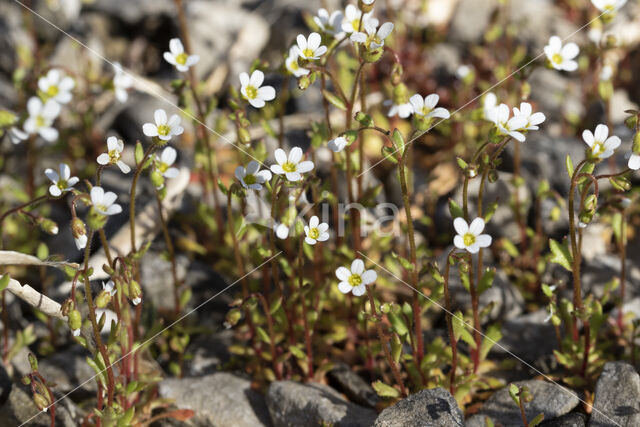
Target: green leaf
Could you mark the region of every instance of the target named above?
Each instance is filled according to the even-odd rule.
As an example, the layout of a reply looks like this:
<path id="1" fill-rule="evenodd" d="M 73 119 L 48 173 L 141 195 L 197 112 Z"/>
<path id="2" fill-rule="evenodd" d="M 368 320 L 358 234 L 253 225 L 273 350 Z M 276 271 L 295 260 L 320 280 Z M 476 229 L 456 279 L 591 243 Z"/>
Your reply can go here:
<path id="1" fill-rule="evenodd" d="M 138 165 L 142 162 L 144 155 L 144 150 L 142 145 L 139 141 L 136 143 L 135 152 L 135 161 L 136 165 Z"/>
<path id="2" fill-rule="evenodd" d="M 301 360 L 305 360 L 307 359 L 307 355 L 298 347 L 296 346 L 291 346 L 290 349 L 291 353 L 298 359 Z"/>
<path id="3" fill-rule="evenodd" d="M 407 259 L 401 256 L 394 252 L 392 252 L 392 257 L 400 262 L 400 263 L 405 270 L 409 271 L 413 271 L 414 269 L 414 265 Z"/>
<path id="4" fill-rule="evenodd" d="M 495 213 L 498 207 L 498 202 L 496 201 L 497 202 L 492 202 L 488 207 L 483 216 L 486 224 L 487 223 L 491 220 L 491 219 Z"/>
<path id="5" fill-rule="evenodd" d="M 572 160 L 569 154 L 567 154 L 566 159 L 566 166 L 569 177 L 570 178 L 572 178 L 574 173 L 574 168 Z"/>
<path id="6" fill-rule="evenodd" d="M 394 129 L 391 138 L 393 142 L 395 149 L 402 155 L 404 154 L 405 146 L 405 142 L 403 137 L 401 133 L 398 129 Z"/>
<path id="7" fill-rule="evenodd" d="M 383 383 L 383 382 L 379 380 L 372 383 L 372 386 L 378 395 L 382 397 L 387 397 L 392 398 L 399 397 L 400 395 L 398 390 L 390 386 Z"/>
<path id="8" fill-rule="evenodd" d="M 519 406 L 519 399 L 518 395 L 520 390 L 519 389 L 516 385 L 512 383 L 512 384 L 509 385 L 509 394 L 517 406 L 518 404 Z"/>
<path id="9" fill-rule="evenodd" d="M 9 274 L 7 273 L 0 277 L 0 291 L 2 291 L 7 288 L 10 278 Z"/>
<path id="10" fill-rule="evenodd" d="M 481 294 L 492 286 L 496 271 L 496 268 L 486 268 L 486 269 L 478 285 L 477 291 L 479 296 Z"/>
<path id="11" fill-rule="evenodd" d="M 381 153 L 384 158 L 392 162 L 393 163 L 397 163 L 398 161 L 396 157 L 395 156 L 396 150 L 392 147 L 387 146 L 383 146 L 381 150 Z"/>
<path id="12" fill-rule="evenodd" d="M 325 89 L 322 92 L 326 100 L 336 107 L 344 111 L 348 110 L 347 109 L 345 101 L 336 95 Z"/>
<path id="13" fill-rule="evenodd" d="M 398 314 L 393 312 L 388 313 L 388 317 L 391 324 L 395 332 L 399 335 L 403 336 L 409 332 L 408 328 L 402 316 Z"/>
<path id="14" fill-rule="evenodd" d="M 559 264 L 569 271 L 572 272 L 572 256 L 566 244 L 561 244 L 553 239 L 549 239 L 549 244 L 553 257 L 550 261 Z"/>
<path id="15" fill-rule="evenodd" d="M 502 334 L 499 326 L 495 324 L 488 327 L 485 333 L 485 337 L 481 344 L 480 352 L 480 356 L 481 360 L 484 360 L 492 347 L 502 339 Z"/>
<path id="16" fill-rule="evenodd" d="M 462 217 L 464 216 L 463 211 L 459 204 L 455 201 L 453 199 L 449 198 L 448 202 L 449 208 L 450 213 L 452 218 Z"/>
<path id="17" fill-rule="evenodd" d="M 459 311 L 452 316 L 452 326 L 454 334 L 454 338 L 458 341 L 462 339 L 469 344 L 472 348 L 476 348 L 475 342 L 469 331 L 468 331 L 461 312 Z"/>
<path id="18" fill-rule="evenodd" d="M 544 419 L 544 413 L 539 413 L 534 419 L 529 422 L 529 427 L 534 427 L 540 424 Z"/>

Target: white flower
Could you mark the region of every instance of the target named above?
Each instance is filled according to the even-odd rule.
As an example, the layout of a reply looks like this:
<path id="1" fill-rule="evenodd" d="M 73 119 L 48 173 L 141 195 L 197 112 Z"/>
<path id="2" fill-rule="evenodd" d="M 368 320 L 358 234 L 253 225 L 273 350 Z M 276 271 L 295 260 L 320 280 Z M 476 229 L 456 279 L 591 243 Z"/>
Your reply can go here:
<path id="1" fill-rule="evenodd" d="M 616 136 L 608 136 L 609 130 L 607 126 L 603 124 L 599 124 L 596 128 L 594 134 L 589 130 L 584 130 L 582 136 L 585 143 L 590 147 L 589 154 L 594 158 L 599 160 L 608 158 L 614 154 L 614 150 L 620 146 L 621 142 L 620 138 Z"/>
<path id="2" fill-rule="evenodd" d="M 184 131 L 183 127 L 180 126 L 180 117 L 176 114 L 172 115 L 167 121 L 167 114 L 163 109 L 159 109 L 154 112 L 155 124 L 151 123 L 145 123 L 143 126 L 143 132 L 146 136 L 153 137 L 157 137 L 163 141 L 169 141 L 174 136 L 181 135 Z"/>
<path id="3" fill-rule="evenodd" d="M 459 79 L 464 80 L 472 71 L 473 70 L 471 66 L 465 65 L 460 65 L 456 70 L 456 75 Z"/>
<path id="4" fill-rule="evenodd" d="M 113 63 L 114 73 L 113 84 L 116 98 L 122 103 L 126 102 L 128 98 L 128 89 L 133 86 L 133 79 L 130 74 L 124 72 L 122 66 L 118 63 Z"/>
<path id="5" fill-rule="evenodd" d="M 76 329 L 72 331 L 73 336 L 77 336 L 76 337 L 80 335 L 80 329 Z"/>
<path id="6" fill-rule="evenodd" d="M 357 259 L 352 262 L 350 269 L 343 267 L 339 267 L 336 271 L 336 275 L 340 282 L 338 285 L 338 289 L 345 294 L 352 292 L 354 296 L 362 296 L 366 291 L 366 285 L 373 283 L 377 278 L 377 273 L 373 270 L 365 270 L 365 266 L 363 260 Z"/>
<path id="7" fill-rule="evenodd" d="M 141 298 L 139 297 L 137 297 L 135 298 L 131 301 L 134 305 L 138 306 L 137 305 L 141 302 Z"/>
<path id="8" fill-rule="evenodd" d="M 238 166 L 235 171 L 236 178 L 240 181 L 241 185 L 245 188 L 256 190 L 261 190 L 264 183 L 272 178 L 272 173 L 267 169 L 259 171 L 261 165 L 256 161 L 250 161 L 245 169 L 243 166 Z"/>
<path id="9" fill-rule="evenodd" d="M 338 38 L 342 32 L 342 23 L 344 16 L 341 11 L 334 11 L 330 16 L 328 12 L 325 8 L 320 8 L 317 13 L 317 16 L 314 16 L 313 19 L 317 26 L 324 32 Z"/>
<path id="10" fill-rule="evenodd" d="M 90 194 L 93 207 L 100 214 L 109 216 L 118 214 L 122 212 L 122 207 L 118 204 L 113 203 L 117 200 L 117 195 L 112 192 L 105 192 L 103 188 L 99 186 L 94 186 L 91 190 Z"/>
<path id="11" fill-rule="evenodd" d="M 601 41 L 603 36 L 603 32 L 601 27 L 597 26 L 592 26 L 589 30 L 587 34 L 589 40 L 595 44 L 600 44 Z"/>
<path id="12" fill-rule="evenodd" d="M 78 250 L 81 250 L 85 248 L 88 240 L 88 236 L 86 234 L 82 234 L 77 237 L 74 237 L 75 244 Z"/>
<path id="13" fill-rule="evenodd" d="M 450 115 L 447 109 L 439 107 L 435 108 L 439 100 L 439 96 L 436 94 L 431 94 L 423 98 L 420 94 L 415 94 L 410 98 L 410 102 L 414 114 L 422 118 L 428 119 L 429 118 L 439 118 L 448 119 Z"/>
<path id="14" fill-rule="evenodd" d="M 474 254 L 478 252 L 480 248 L 485 248 L 491 246 L 492 239 L 490 235 L 486 234 L 481 234 L 485 226 L 484 220 L 480 217 L 473 220 L 470 225 L 461 217 L 454 218 L 454 228 L 458 234 L 454 238 L 454 245 L 460 249 L 466 249 L 469 253 Z"/>
<path id="15" fill-rule="evenodd" d="M 344 32 L 349 34 L 360 30 L 360 22 L 362 17 L 362 23 L 364 29 L 364 23 L 370 20 L 374 22 L 376 27 L 378 24 L 378 20 L 372 17 L 373 12 L 369 12 L 363 15 L 362 12 L 354 5 L 350 4 L 346 6 L 344 17 L 342 24 L 342 29 Z"/>
<path id="16" fill-rule="evenodd" d="M 23 141 L 27 139 L 29 135 L 21 129 L 20 129 L 16 127 L 11 127 L 8 131 L 9 137 L 12 143 L 14 144 L 18 144 Z"/>
<path id="17" fill-rule="evenodd" d="M 58 131 L 51 126 L 58 116 L 61 110 L 61 108 L 59 104 L 53 100 L 48 100 L 44 105 L 38 97 L 31 97 L 27 103 L 27 108 L 29 116 L 24 123 L 24 130 L 31 135 L 38 134 L 44 139 L 49 142 L 52 142 L 58 138 Z"/>
<path id="18" fill-rule="evenodd" d="M 72 190 L 74 185 L 79 182 L 79 177 L 71 177 L 70 167 L 64 163 L 59 163 L 59 173 L 52 169 L 48 168 L 44 171 L 45 175 L 54 183 L 49 187 L 49 191 L 52 196 L 58 197 L 64 193 Z"/>
<path id="19" fill-rule="evenodd" d="M 629 158 L 628 163 L 628 168 L 632 170 L 636 170 L 640 169 L 640 154 L 634 153 L 632 153 Z"/>
<path id="20" fill-rule="evenodd" d="M 195 65 L 200 59 L 198 55 L 188 55 L 184 50 L 182 42 L 177 38 L 172 38 L 169 43 L 170 51 L 163 54 L 164 59 L 169 63 L 175 66 L 178 71 L 183 72 L 188 71 L 190 67 Z"/>
<path id="21" fill-rule="evenodd" d="M 347 140 L 344 136 L 340 136 L 333 139 L 328 142 L 328 148 L 332 150 L 334 152 L 341 152 L 348 144 Z"/>
<path id="22" fill-rule="evenodd" d="M 396 104 L 391 100 L 384 101 L 384 105 L 389 106 L 390 104 L 389 112 L 388 110 L 387 116 L 390 117 L 398 116 L 403 119 L 408 118 L 413 112 L 413 108 L 412 103 L 408 102 L 401 104 Z"/>
<path id="23" fill-rule="evenodd" d="M 266 102 L 275 99 L 276 94 L 275 89 L 271 86 L 261 86 L 264 80 L 264 73 L 259 70 L 255 70 L 250 76 L 244 72 L 239 75 L 239 77 L 241 84 L 241 92 L 244 98 L 255 108 L 263 108 Z"/>
<path id="24" fill-rule="evenodd" d="M 489 117 L 491 114 L 490 112 L 496 108 L 497 108 L 498 103 L 497 97 L 494 93 L 490 92 L 485 95 L 485 96 L 483 100 L 483 112 L 485 120 L 490 120 Z"/>
<path id="25" fill-rule="evenodd" d="M 60 104 L 65 104 L 71 101 L 72 97 L 71 90 L 75 87 L 75 83 L 73 79 L 65 75 L 64 73 L 57 69 L 51 69 L 46 76 L 41 77 L 38 81 L 38 87 L 48 99 L 52 99 Z"/>
<path id="26" fill-rule="evenodd" d="M 297 45 L 293 45 L 289 50 L 289 53 L 285 61 L 285 65 L 288 71 L 296 77 L 299 77 L 310 74 L 310 70 L 307 69 L 300 66 L 298 62 L 299 54 L 299 49 Z"/>
<path id="27" fill-rule="evenodd" d="M 177 156 L 177 152 L 174 148 L 170 147 L 165 147 L 160 156 L 160 160 L 156 159 L 155 166 L 158 171 L 166 178 L 173 178 L 178 177 L 179 171 L 176 167 L 172 167 L 176 160 Z"/>
<path id="28" fill-rule="evenodd" d="M 318 216 L 312 216 L 309 222 L 309 225 L 304 227 L 305 236 L 305 242 L 310 245 L 315 245 L 319 241 L 325 241 L 329 239 L 329 234 L 327 231 L 329 227 L 327 223 L 320 223 Z"/>
<path id="29" fill-rule="evenodd" d="M 394 27 L 393 23 L 387 22 L 381 25 L 379 29 L 377 27 L 377 20 L 370 19 L 363 23 L 365 32 L 353 32 L 350 37 L 351 41 L 364 44 L 368 50 L 375 50 L 384 46 L 384 41 L 391 33 Z"/>
<path id="30" fill-rule="evenodd" d="M 523 116 L 515 116 L 510 118 L 510 112 L 509 107 L 505 104 L 500 104 L 499 106 L 488 111 L 488 115 L 487 119 L 495 124 L 500 134 L 504 135 L 508 135 L 521 142 L 525 141 L 525 136 L 518 130 L 523 130 L 526 126 L 528 122 L 527 118 Z"/>
<path id="31" fill-rule="evenodd" d="M 627 0 L 591 0 L 591 3 L 599 10 L 604 13 L 616 12 L 626 4 Z"/>
<path id="32" fill-rule="evenodd" d="M 121 155 L 124 148 L 124 144 L 122 140 L 120 140 L 114 136 L 110 136 L 107 140 L 107 144 L 108 152 L 100 154 L 97 158 L 98 164 L 102 165 L 113 164 L 117 165 L 122 172 L 126 174 L 130 172 L 130 167 L 124 163 L 121 159 Z"/>
<path id="33" fill-rule="evenodd" d="M 526 102 L 522 102 L 519 109 L 516 107 L 513 108 L 514 117 L 518 116 L 526 119 L 526 125 L 521 128 L 523 130 L 539 130 L 539 124 L 543 123 L 546 119 L 545 115 L 541 112 L 533 113 L 531 104 Z"/>
<path id="34" fill-rule="evenodd" d="M 116 293 L 115 284 L 112 279 L 107 282 L 102 282 L 102 286 L 103 290 L 107 292 L 112 296 Z"/>
<path id="35" fill-rule="evenodd" d="M 327 47 L 321 44 L 321 38 L 320 34 L 316 32 L 312 32 L 306 39 L 303 34 L 299 34 L 296 39 L 298 49 L 298 53 L 301 58 L 309 60 L 316 60 L 318 59 L 327 52 Z"/>
<path id="36" fill-rule="evenodd" d="M 599 77 L 600 81 L 610 81 L 613 76 L 614 71 L 612 66 L 608 64 L 606 64 L 601 69 Z"/>
<path id="37" fill-rule="evenodd" d="M 280 175 L 284 174 L 288 180 L 293 182 L 301 180 L 302 178 L 301 174 L 311 171 L 314 167 L 313 161 L 301 161 L 303 154 L 301 147 L 293 147 L 289 153 L 288 158 L 284 150 L 280 149 L 281 148 L 276 149 L 274 154 L 277 165 L 272 165 L 270 169 L 275 174 Z"/>
<path id="38" fill-rule="evenodd" d="M 289 227 L 284 224 L 276 222 L 273 227 L 274 231 L 276 235 L 279 239 L 283 240 L 287 238 L 289 234 Z"/>
<path id="39" fill-rule="evenodd" d="M 574 43 L 568 43 L 564 46 L 562 46 L 562 40 L 556 36 L 552 36 L 549 40 L 549 44 L 544 47 L 544 51 L 552 67 L 561 71 L 575 71 L 578 67 L 577 62 L 573 60 L 579 53 L 579 47 Z"/>

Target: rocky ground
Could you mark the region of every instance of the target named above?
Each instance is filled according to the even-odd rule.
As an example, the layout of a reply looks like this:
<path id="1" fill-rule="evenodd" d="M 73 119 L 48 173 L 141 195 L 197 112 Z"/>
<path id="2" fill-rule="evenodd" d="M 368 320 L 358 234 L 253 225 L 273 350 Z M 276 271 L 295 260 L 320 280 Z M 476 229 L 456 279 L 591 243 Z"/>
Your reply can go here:
<path id="1" fill-rule="evenodd" d="M 327 376 L 328 384 L 274 381 L 264 393 L 256 390 L 228 349 L 234 342 L 233 332 L 222 326 L 232 296 L 224 294 L 194 314 L 190 322 L 207 330 L 191 340 L 185 378 L 166 377 L 157 388 L 161 397 L 173 400 L 176 407 L 196 411 L 186 425 L 209 426 L 457 426 L 482 427 L 489 418 L 497 425 L 521 426 L 520 412 L 505 388 L 495 391 L 483 404 L 464 415 L 449 392 L 443 389 L 424 390 L 385 408 L 368 380 L 338 361 Z M 529 311 L 520 292 L 510 284 L 506 276 L 498 274 L 493 288 L 482 296 L 481 305 L 494 303 L 490 318 L 501 323 L 504 339 L 493 350 L 496 359 L 513 359 L 507 350 L 520 358 L 501 379 L 529 387 L 534 399 L 525 407 L 528 419 L 544 413 L 543 426 L 640 426 L 640 377 L 634 367 L 623 361 L 606 363 L 590 399 L 544 379 L 537 371 L 552 372 L 557 368 L 553 355 L 556 344 L 552 325 L 544 322 L 546 310 Z M 284 47 L 304 28 L 301 11 L 313 11 L 331 1 L 243 0 L 193 1 L 187 7 L 194 51 L 202 52 L 198 78 L 207 80 L 209 93 L 218 93 L 257 57 L 276 61 Z M 171 0 L 96 0 L 84 6 L 79 16 L 70 16 L 41 7 L 42 14 L 68 32 L 82 36 L 89 46 L 108 58 L 117 58 L 141 75 L 167 85 L 171 79 L 170 68 L 156 59 L 177 29 L 174 8 Z M 537 69 L 530 79 L 545 83 L 532 95 L 549 121 L 522 146 L 524 177 L 546 177 L 561 195 L 567 195 L 568 184 L 563 174 L 566 153 L 573 149 L 577 158 L 583 153 L 580 140 L 560 136 L 562 117 L 573 112 L 597 118 L 603 113 L 598 105 L 584 105 L 579 95 L 580 83 L 548 70 Z M 426 85 L 444 84 L 452 80 L 468 49 L 483 35 L 490 23 L 490 14 L 498 0 L 437 0 L 428 12 L 413 15 L 417 25 L 436 25 L 447 30 L 444 42 L 423 58 L 433 72 Z M 82 351 L 71 345 L 40 361 L 42 375 L 55 383 L 56 396 L 73 392 L 56 407 L 59 426 L 75 426 L 84 415 L 83 402 L 95 397 L 96 383 L 92 380 L 75 388 L 93 375 Z M 527 22 L 519 38 L 539 52 L 551 34 L 567 35 L 578 28 L 564 19 L 552 0 L 527 0 L 512 8 L 512 23 Z M 8 366 L 0 367 L 0 425 L 19 425 L 36 411 L 27 389 L 17 380 L 29 370 L 24 352 L 16 355 Z M 18 98 L 10 83 L 14 62 L 11 53 L 18 42 L 28 42 L 28 36 L 19 25 L 22 10 L 10 1 L 0 3 L 0 104 L 12 104 Z M 114 130 L 129 141 L 140 137 L 141 125 L 157 107 L 168 108 L 162 101 L 139 89 L 125 108 L 114 107 L 102 112 L 99 128 Z M 618 257 L 608 252 L 602 229 L 595 224 L 586 230 L 584 283 L 587 290 L 601 296 L 605 281 L 620 272 Z M 179 255 L 179 274 L 194 291 L 192 307 L 224 288 L 230 281 L 196 259 Z M 152 248 L 142 270 L 145 293 L 157 309 L 171 309 L 170 265 Z M 623 111 L 640 103 L 640 84 L 637 73 L 613 96 L 612 122 L 617 135 L 628 141 L 630 133 L 623 125 Z M 56 42 L 49 61 L 73 68 L 79 61 L 78 47 L 55 29 L 41 22 L 36 26 L 41 38 Z M 629 40 L 636 68 L 640 65 L 640 4 L 634 3 L 612 31 Z M 640 257 L 629 259 L 630 297 L 623 310 L 640 314 Z M 288 108 L 291 115 L 321 113 L 321 94 L 312 87 L 304 97 L 295 98 Z M 495 237 L 517 235 L 517 227 L 508 204 L 503 204 L 495 215 L 500 226 L 489 230 Z M 462 197 L 457 185 L 441 195 L 436 223 L 451 225 L 446 209 L 447 199 Z M 502 166 L 503 177 L 489 189 L 488 199 L 494 199 L 506 192 L 512 168 L 508 159 Z M 466 307 L 470 302 L 455 274 L 451 284 L 457 306 Z M 545 224 L 545 232 L 556 237 L 566 233 L 566 221 Z M 201 197 L 201 187 L 190 185 L 180 209 L 190 210 L 189 200 Z M 387 199 L 394 202 L 396 183 L 392 176 L 377 176 L 386 186 Z M 290 129 L 287 138 L 299 145 L 309 144 L 303 130 Z M 105 187 L 128 189 L 128 181 L 106 176 Z M 72 241 L 51 240 L 51 251 L 63 253 Z M 568 281 L 568 273 L 557 269 L 548 278 L 556 282 Z M 7 168 L 19 168 L 18 152 L 7 155 Z M 48 415 L 42 413 L 31 425 L 49 425 Z M 17 303 L 10 316 L 19 323 L 23 312 Z M 419 6 L 420 0 L 407 0 L 405 14 Z M 529 194 L 535 192 L 533 181 L 521 190 Z M 142 188 L 142 200 L 151 201 L 151 192 Z M 634 253 L 640 241 L 630 241 L 629 253 Z M 103 67 L 98 58 L 88 56 L 95 66 Z M 554 95 L 561 91 L 569 95 L 563 100 Z M 426 340 L 443 333 L 429 331 Z M 487 266 L 498 265 L 498 260 L 486 260 Z M 584 31 L 575 35 L 578 40 L 587 38 Z M 584 406 L 585 399 L 593 402 L 593 409 Z M 112 223 L 112 234 L 123 224 Z M 428 191 L 425 183 L 417 191 Z M 60 236 L 72 236 L 61 229 Z"/>

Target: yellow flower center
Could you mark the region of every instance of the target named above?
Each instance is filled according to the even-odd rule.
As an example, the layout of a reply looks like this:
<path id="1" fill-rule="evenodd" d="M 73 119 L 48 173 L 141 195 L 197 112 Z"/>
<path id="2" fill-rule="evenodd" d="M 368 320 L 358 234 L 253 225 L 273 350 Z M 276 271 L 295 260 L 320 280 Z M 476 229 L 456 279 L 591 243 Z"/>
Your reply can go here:
<path id="1" fill-rule="evenodd" d="M 109 161 L 112 163 L 117 163 L 117 162 L 120 158 L 120 153 L 116 150 L 110 150 L 108 153 L 109 157 Z"/>
<path id="2" fill-rule="evenodd" d="M 348 282 L 353 288 L 362 284 L 362 279 L 360 275 L 356 274 L 353 274 L 349 277 Z"/>
<path id="3" fill-rule="evenodd" d="M 295 172 L 296 170 L 296 166 L 294 163 L 290 162 L 284 162 L 286 163 L 282 164 L 282 168 L 285 172 L 289 173 L 290 172 Z"/>
<path id="4" fill-rule="evenodd" d="M 160 136 L 165 136 L 169 135 L 171 128 L 167 125 L 161 125 L 157 126 L 157 131 Z"/>
<path id="5" fill-rule="evenodd" d="M 310 228 L 308 236 L 312 239 L 317 240 L 320 234 L 319 230 L 316 228 Z"/>
<path id="6" fill-rule="evenodd" d="M 258 93 L 258 89 L 253 86 L 250 85 L 245 88 L 245 90 L 247 98 L 251 99 L 255 99 L 257 97 Z"/>
<path id="7" fill-rule="evenodd" d="M 255 175 L 251 174 L 247 174 L 244 178 L 244 182 L 248 185 L 255 184 L 257 180 L 256 179 Z"/>
<path id="8" fill-rule="evenodd" d="M 596 141 L 595 141 L 592 147 L 592 153 L 594 156 L 598 156 L 604 152 L 605 150 L 605 148 L 602 142 Z"/>
<path id="9" fill-rule="evenodd" d="M 476 240 L 476 236 L 471 233 L 466 233 L 463 237 L 463 241 L 465 245 L 466 246 L 470 246 L 474 244 Z"/>
<path id="10" fill-rule="evenodd" d="M 37 127 L 44 127 L 46 124 L 46 120 L 40 115 L 39 115 L 35 118 L 36 126 Z"/>
<path id="11" fill-rule="evenodd" d="M 181 65 L 185 65 L 187 61 L 188 57 L 188 55 L 187 54 L 183 52 L 175 57 L 176 62 Z"/>
<path id="12" fill-rule="evenodd" d="M 421 108 L 420 113 L 423 116 L 425 116 L 429 114 L 429 113 L 433 110 L 429 108 L 425 106 Z"/>
<path id="13" fill-rule="evenodd" d="M 68 185 L 66 180 L 64 180 L 60 179 L 57 183 L 57 187 L 61 190 L 65 190 L 66 189 Z"/>
<path id="14" fill-rule="evenodd" d="M 159 162 L 157 166 L 157 168 L 161 173 L 165 173 L 168 170 L 169 166 L 168 164 L 163 162 Z"/>
<path id="15" fill-rule="evenodd" d="M 308 48 L 307 48 L 303 50 L 302 53 L 304 57 L 309 58 L 314 56 L 314 52 L 312 49 Z"/>
<path id="16" fill-rule="evenodd" d="M 556 64 L 561 64 L 563 61 L 562 55 L 558 53 L 554 53 L 556 54 L 552 55 L 552 62 L 554 62 Z"/>
<path id="17" fill-rule="evenodd" d="M 353 29 L 353 31 L 359 31 L 360 23 L 360 18 L 359 18 L 352 20 L 351 24 Z"/>
<path id="18" fill-rule="evenodd" d="M 56 96 L 59 92 L 59 90 L 58 86 L 55 85 L 51 85 L 47 90 L 47 95 L 51 97 L 52 97 Z"/>
<path id="19" fill-rule="evenodd" d="M 300 67 L 297 60 L 290 62 L 290 66 L 291 70 L 295 71 L 299 69 Z"/>

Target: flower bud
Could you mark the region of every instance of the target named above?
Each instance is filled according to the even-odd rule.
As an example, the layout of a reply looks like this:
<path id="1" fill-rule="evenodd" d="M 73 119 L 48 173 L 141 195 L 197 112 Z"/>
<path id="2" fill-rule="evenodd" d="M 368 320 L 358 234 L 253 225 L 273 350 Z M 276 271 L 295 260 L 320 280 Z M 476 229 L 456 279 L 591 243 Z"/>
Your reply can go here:
<path id="1" fill-rule="evenodd" d="M 95 303 L 96 307 L 100 308 L 104 308 L 107 306 L 111 299 L 111 295 L 108 291 L 102 290 L 98 295 L 95 300 Z"/>
<path id="2" fill-rule="evenodd" d="M 97 231 L 103 228 L 107 221 L 107 216 L 104 215 L 98 212 L 92 207 L 89 212 L 87 216 L 87 223 L 89 227 L 93 230 Z"/>
<path id="3" fill-rule="evenodd" d="M 61 308 L 61 312 L 63 316 L 68 316 L 70 311 L 74 308 L 74 304 L 72 299 L 69 298 L 62 303 Z"/>
<path id="4" fill-rule="evenodd" d="M 81 316 L 79 311 L 75 309 L 74 309 L 68 313 L 68 325 L 73 331 L 78 330 L 81 328 L 82 322 Z"/>
<path id="5" fill-rule="evenodd" d="M 370 127 L 374 125 L 374 123 L 373 118 L 369 115 L 363 112 L 358 112 L 355 116 L 355 120 L 365 127 Z"/>
<path id="6" fill-rule="evenodd" d="M 59 231 L 57 224 L 53 221 L 49 219 L 43 217 L 39 217 L 37 221 L 38 224 L 43 231 L 51 235 L 57 235 Z"/>
<path id="7" fill-rule="evenodd" d="M 391 82 L 393 86 L 395 86 L 399 85 L 402 81 L 403 68 L 402 65 L 396 62 L 393 66 L 392 68 L 391 75 Z"/>
<path id="8" fill-rule="evenodd" d="M 306 90 L 311 84 L 311 78 L 309 74 L 307 75 L 301 76 L 298 80 L 298 88 L 301 90 Z"/>
<path id="9" fill-rule="evenodd" d="M 45 412 L 48 410 L 49 402 L 44 396 L 38 393 L 34 394 L 34 400 L 35 404 L 38 408 L 40 411 Z"/>
<path id="10" fill-rule="evenodd" d="M 373 63 L 378 62 L 381 58 L 384 52 L 383 46 L 374 50 L 364 49 L 361 52 L 361 56 L 364 61 L 368 63 Z"/>
<path id="11" fill-rule="evenodd" d="M 374 7 L 375 1 L 376 0 L 358 0 L 358 8 L 364 13 L 368 13 L 372 11 Z"/>
<path id="12" fill-rule="evenodd" d="M 162 174 L 157 170 L 153 170 L 150 175 L 150 179 L 153 185 L 158 189 L 164 187 L 164 178 Z"/>
<path id="13" fill-rule="evenodd" d="M 134 305 L 138 305 L 141 301 L 142 293 L 140 286 L 138 282 L 134 280 L 132 280 L 129 285 L 129 297 Z"/>
<path id="14" fill-rule="evenodd" d="M 400 82 L 398 85 L 394 86 L 393 91 L 392 98 L 394 105 L 399 105 L 406 104 L 409 100 L 409 93 L 407 88 L 404 83 Z"/>
<path id="15" fill-rule="evenodd" d="M 242 316 L 242 311 L 236 308 L 232 308 L 227 314 L 226 317 L 226 321 L 229 325 L 234 326 L 238 323 Z"/>
<path id="16" fill-rule="evenodd" d="M 636 154 L 640 154 L 640 132 L 636 132 L 633 139 L 632 152 Z"/>

